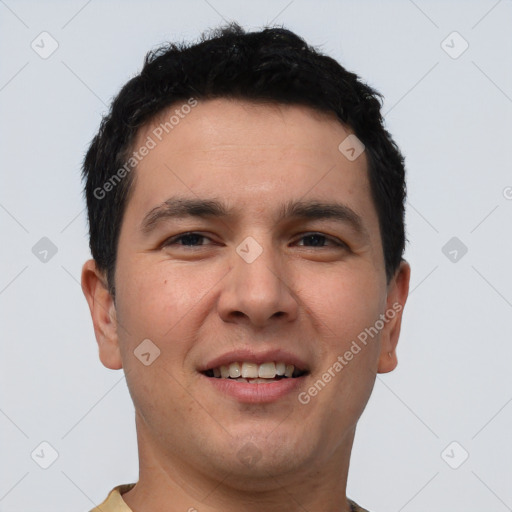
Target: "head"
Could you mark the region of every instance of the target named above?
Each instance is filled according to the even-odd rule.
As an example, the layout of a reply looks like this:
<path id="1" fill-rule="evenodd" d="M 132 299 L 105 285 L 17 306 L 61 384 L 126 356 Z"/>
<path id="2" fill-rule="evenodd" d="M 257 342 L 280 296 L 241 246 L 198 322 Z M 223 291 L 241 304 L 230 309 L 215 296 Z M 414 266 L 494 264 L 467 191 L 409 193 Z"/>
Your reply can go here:
<path id="1" fill-rule="evenodd" d="M 241 482 L 250 473 L 253 486 L 266 475 L 315 470 L 345 453 L 371 392 L 376 373 L 391 371 L 396 365 L 396 348 L 409 280 L 409 268 L 404 259 L 404 159 L 382 122 L 379 94 L 331 58 L 321 54 L 292 32 L 277 28 L 248 33 L 233 25 L 204 37 L 195 45 L 170 44 L 147 55 L 142 71 L 121 88 L 88 151 L 83 166 L 93 259 L 83 266 L 82 285 L 91 310 L 102 362 L 110 369 L 124 368 L 137 413 L 138 444 L 197 470 L 237 468 Z M 240 392 L 231 393 L 215 382 L 219 367 L 242 361 L 295 364 L 299 376 L 289 377 L 289 390 L 282 396 L 256 401 Z M 252 450 L 250 466 L 243 454 Z"/>

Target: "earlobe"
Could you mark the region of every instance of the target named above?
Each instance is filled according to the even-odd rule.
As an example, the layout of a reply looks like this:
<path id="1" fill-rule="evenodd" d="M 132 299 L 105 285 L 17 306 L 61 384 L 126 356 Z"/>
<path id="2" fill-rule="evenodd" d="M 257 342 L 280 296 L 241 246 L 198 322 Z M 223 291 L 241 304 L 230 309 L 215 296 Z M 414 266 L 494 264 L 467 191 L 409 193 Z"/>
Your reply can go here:
<path id="1" fill-rule="evenodd" d="M 395 369 L 398 363 L 396 353 L 396 347 L 398 343 L 401 328 L 401 324 L 403 312 L 408 295 L 410 278 L 410 265 L 403 259 L 394 277 L 388 287 L 388 292 L 386 310 L 385 315 L 388 320 L 381 334 L 381 349 L 378 362 L 378 373 L 385 373 L 390 372 Z"/>
<path id="2" fill-rule="evenodd" d="M 393 371 L 396 367 L 398 363 L 396 354 L 395 350 L 385 353 L 385 355 L 381 354 L 379 358 L 378 369 L 378 373 L 387 373 Z"/>
<path id="3" fill-rule="evenodd" d="M 81 282 L 82 290 L 88 303 L 93 323 L 96 338 L 99 350 L 100 359 L 104 366 L 110 369 L 122 369 L 122 363 L 118 337 L 117 320 L 115 305 L 112 297 L 108 289 L 107 283 L 103 273 L 99 271 L 95 261 L 91 259 L 84 264 L 82 269 Z"/>

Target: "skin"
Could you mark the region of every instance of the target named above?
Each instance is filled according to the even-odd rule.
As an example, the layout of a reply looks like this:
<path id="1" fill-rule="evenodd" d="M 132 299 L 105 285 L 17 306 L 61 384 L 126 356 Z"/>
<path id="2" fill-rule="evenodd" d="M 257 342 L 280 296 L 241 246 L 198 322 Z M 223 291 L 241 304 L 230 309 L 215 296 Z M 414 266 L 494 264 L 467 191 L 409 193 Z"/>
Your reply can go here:
<path id="1" fill-rule="evenodd" d="M 107 291 L 105 276 L 90 259 L 83 266 L 82 287 L 90 307 L 101 361 L 109 369 L 123 368 L 135 407 L 140 465 L 139 483 L 122 497 L 134 512 L 164 511 L 310 511 L 337 512 L 350 510 L 346 497 L 346 483 L 356 424 L 369 399 L 377 374 L 392 371 L 397 364 L 396 349 L 410 278 L 410 267 L 404 260 L 388 284 L 377 215 L 370 193 L 365 154 L 350 162 L 337 148 L 351 131 L 332 116 L 304 107 L 218 99 L 200 102 L 139 164 L 120 232 L 115 279 L 116 302 Z M 220 393 L 198 371 L 199 366 L 235 348 L 284 349 L 307 361 L 309 373 L 299 391 L 307 391 L 366 328 L 394 305 L 403 307 L 308 404 L 300 404 L 295 391 L 273 403 L 247 404 Z M 140 230 L 142 219 L 150 210 L 176 194 L 188 198 L 221 199 L 238 212 L 226 219 L 169 219 L 145 236 Z M 281 203 L 298 199 L 342 202 L 360 215 L 367 236 L 358 235 L 350 226 L 329 219 L 275 221 Z M 160 350 L 160 356 L 147 367 L 133 353 L 143 339 L 150 339 Z M 257 240 L 264 252 L 249 264 L 235 250 L 248 235 Z M 162 245 L 169 237 L 191 231 L 204 235 L 188 245 Z M 136 147 L 143 143 L 162 119 L 157 119 L 140 131 Z M 329 237 L 316 246 L 306 234 L 313 232 Z M 240 453 L 256 454 L 252 463 L 243 462 Z M 334 238 L 347 244 L 337 247 Z"/>

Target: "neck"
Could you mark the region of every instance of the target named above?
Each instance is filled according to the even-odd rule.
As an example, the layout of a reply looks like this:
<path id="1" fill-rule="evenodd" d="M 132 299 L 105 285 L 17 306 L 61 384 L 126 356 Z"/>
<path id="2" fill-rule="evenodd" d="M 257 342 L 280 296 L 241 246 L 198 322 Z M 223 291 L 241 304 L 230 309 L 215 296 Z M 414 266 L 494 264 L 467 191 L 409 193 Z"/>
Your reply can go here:
<path id="1" fill-rule="evenodd" d="M 176 512 L 180 511 L 195 512 L 238 512 L 242 510 L 246 512 L 281 512 L 285 510 L 289 512 L 350 512 L 351 509 L 346 496 L 346 486 L 350 456 L 355 430 L 351 433 L 329 458 L 320 464 L 314 465 L 314 469 L 307 468 L 298 473 L 282 475 L 269 474 L 267 478 L 260 478 L 249 482 L 238 477 L 235 472 L 223 471 L 218 468 L 206 470 L 192 466 L 187 459 L 179 456 L 171 457 L 159 447 L 154 445 L 145 431 L 141 420 L 137 416 L 137 429 L 140 473 L 138 482 L 134 488 L 123 495 L 123 499 L 134 512 Z"/>

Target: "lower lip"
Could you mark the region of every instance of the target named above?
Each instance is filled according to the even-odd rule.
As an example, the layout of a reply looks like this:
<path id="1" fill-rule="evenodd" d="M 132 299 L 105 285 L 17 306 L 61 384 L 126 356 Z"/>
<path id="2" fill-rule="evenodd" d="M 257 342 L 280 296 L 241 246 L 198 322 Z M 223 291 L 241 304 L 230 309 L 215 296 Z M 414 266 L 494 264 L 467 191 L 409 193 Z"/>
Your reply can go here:
<path id="1" fill-rule="evenodd" d="M 211 384 L 216 389 L 223 394 L 228 395 L 244 403 L 267 403 L 274 402 L 285 397 L 302 386 L 304 381 L 305 376 L 293 378 L 284 378 L 277 381 L 266 383 L 246 383 L 224 378 L 214 378 L 203 375 Z"/>

